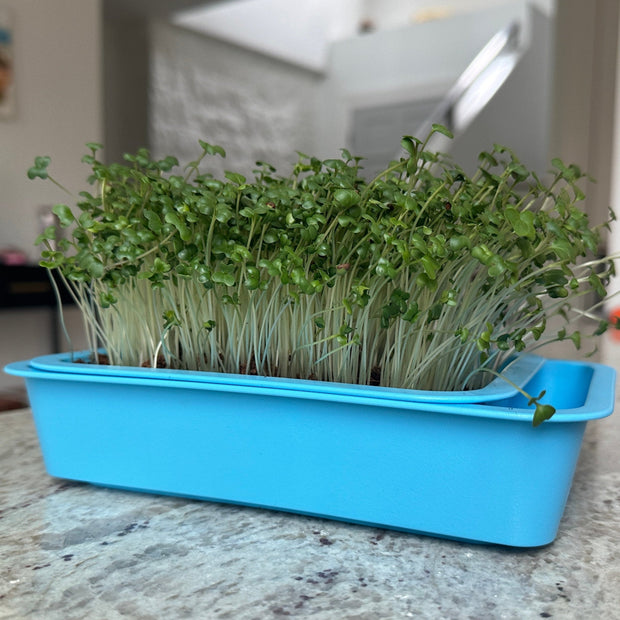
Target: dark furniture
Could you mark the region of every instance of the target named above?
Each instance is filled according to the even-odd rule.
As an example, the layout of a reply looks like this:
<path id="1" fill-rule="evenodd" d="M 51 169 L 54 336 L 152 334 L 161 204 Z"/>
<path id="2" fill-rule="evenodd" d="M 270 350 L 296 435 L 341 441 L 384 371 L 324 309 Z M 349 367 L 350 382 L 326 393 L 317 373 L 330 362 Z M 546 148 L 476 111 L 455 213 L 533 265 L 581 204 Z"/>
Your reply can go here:
<path id="1" fill-rule="evenodd" d="M 58 352 L 60 340 L 59 333 L 59 312 L 56 298 L 48 270 L 36 265 L 8 265 L 0 264 L 0 309 L 35 308 L 50 307 L 51 333 L 52 351 Z M 55 277 L 63 304 L 69 304 L 73 303 L 70 293 L 59 279 Z"/>

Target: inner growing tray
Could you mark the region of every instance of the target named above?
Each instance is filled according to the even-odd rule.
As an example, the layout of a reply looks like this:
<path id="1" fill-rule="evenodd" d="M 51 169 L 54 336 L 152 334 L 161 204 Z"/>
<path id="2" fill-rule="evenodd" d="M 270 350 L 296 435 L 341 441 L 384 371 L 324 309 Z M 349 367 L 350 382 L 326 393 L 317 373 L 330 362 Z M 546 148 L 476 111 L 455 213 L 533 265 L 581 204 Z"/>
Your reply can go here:
<path id="1" fill-rule="evenodd" d="M 545 358 L 531 354 L 521 355 L 506 365 L 502 371 L 502 377 L 496 377 L 485 387 L 478 389 L 454 391 L 439 391 L 408 389 L 361 385 L 334 382 L 213 372 L 179 370 L 92 364 L 74 361 L 88 359 L 91 352 L 83 351 L 78 353 L 54 354 L 37 357 L 31 360 L 29 365 L 33 369 L 51 372 L 133 378 L 143 378 L 153 374 L 163 380 L 187 382 L 197 382 L 209 384 L 300 391 L 338 396 L 348 396 L 376 398 L 407 402 L 434 403 L 473 403 L 492 402 L 512 397 L 519 392 L 515 386 L 524 387 L 545 363 Z"/>

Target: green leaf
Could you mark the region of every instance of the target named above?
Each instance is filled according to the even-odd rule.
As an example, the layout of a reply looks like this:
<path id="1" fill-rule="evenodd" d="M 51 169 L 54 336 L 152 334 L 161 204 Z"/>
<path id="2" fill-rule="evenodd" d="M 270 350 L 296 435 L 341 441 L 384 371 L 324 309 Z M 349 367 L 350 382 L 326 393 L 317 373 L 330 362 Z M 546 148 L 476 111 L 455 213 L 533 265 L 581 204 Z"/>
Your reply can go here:
<path id="1" fill-rule="evenodd" d="M 518 236 L 522 237 L 526 237 L 532 240 L 536 238 L 536 233 L 534 225 L 535 215 L 530 211 L 519 212 L 515 207 L 506 207 L 504 210 L 504 215 L 511 225 Z"/>
<path id="2" fill-rule="evenodd" d="M 163 312 L 162 317 L 165 321 L 164 325 L 164 329 L 168 329 L 173 326 L 181 326 L 181 321 L 173 310 L 168 310 Z"/>
<path id="3" fill-rule="evenodd" d="M 431 280 L 435 280 L 439 266 L 430 256 L 426 255 L 421 257 L 420 261 L 422 264 L 425 272 Z"/>
<path id="4" fill-rule="evenodd" d="M 85 254 L 80 258 L 79 262 L 81 266 L 85 269 L 92 278 L 97 279 L 101 278 L 104 273 L 104 266 L 102 262 L 96 257 L 91 254 Z"/>
<path id="5" fill-rule="evenodd" d="M 71 210 L 67 205 L 61 204 L 57 204 L 52 207 L 52 211 L 58 218 L 61 226 L 65 228 L 71 226 L 75 222 L 75 218 Z"/>
<path id="6" fill-rule="evenodd" d="M 234 286 L 236 281 L 235 276 L 232 274 L 221 271 L 217 271 L 212 274 L 212 280 L 214 283 L 221 284 L 228 286 Z"/>
<path id="7" fill-rule="evenodd" d="M 428 310 L 427 315 L 427 324 L 440 318 L 443 306 L 439 301 L 431 306 Z"/>
<path id="8" fill-rule="evenodd" d="M 215 211 L 215 219 L 222 223 L 226 223 L 230 220 L 233 215 L 232 210 L 226 205 L 222 204 L 218 204 Z"/>
<path id="9" fill-rule="evenodd" d="M 161 171 L 166 172 L 170 171 L 174 167 L 179 165 L 178 159 L 172 156 L 168 156 L 158 162 L 157 161 L 157 166 Z"/>
<path id="10" fill-rule="evenodd" d="M 609 326 L 609 322 L 606 320 L 601 320 L 596 330 L 594 331 L 593 336 L 599 336 L 603 334 L 608 330 Z"/>
<path id="11" fill-rule="evenodd" d="M 556 410 L 552 405 L 536 403 L 536 406 L 532 424 L 535 428 L 544 422 L 544 421 L 548 420 L 555 414 Z"/>
<path id="12" fill-rule="evenodd" d="M 336 159 L 326 159 L 323 163 L 325 167 L 330 168 L 328 169 L 338 170 L 342 169 L 346 167 L 346 165 L 343 161 Z"/>
<path id="13" fill-rule="evenodd" d="M 153 262 L 152 273 L 156 273 L 163 274 L 169 272 L 171 268 L 170 264 L 164 261 L 160 257 L 156 257 Z"/>
<path id="14" fill-rule="evenodd" d="M 202 149 L 204 150 L 205 154 L 214 155 L 218 154 L 223 158 L 227 157 L 226 156 L 225 150 L 220 146 L 210 144 L 202 140 L 198 140 L 199 143 Z"/>
<path id="15" fill-rule="evenodd" d="M 159 216 L 153 211 L 149 209 L 144 209 L 143 214 L 147 221 L 149 229 L 153 231 L 157 236 L 161 233 L 163 225 L 161 220 Z"/>
<path id="16" fill-rule="evenodd" d="M 470 330 L 467 328 L 462 327 L 455 332 L 455 336 L 459 337 L 461 342 L 461 344 L 465 344 L 468 340 L 470 335 Z"/>
<path id="17" fill-rule="evenodd" d="M 34 165 L 28 169 L 27 173 L 28 179 L 33 179 L 37 178 L 46 179 L 48 178 L 48 174 L 47 169 L 52 159 L 48 156 L 37 156 L 34 161 Z"/>
<path id="18" fill-rule="evenodd" d="M 202 326 L 206 331 L 211 332 L 216 326 L 216 321 L 214 320 L 209 320 L 204 322 Z"/>
<path id="19" fill-rule="evenodd" d="M 82 212 L 78 218 L 78 222 L 81 227 L 88 230 L 94 227 L 96 223 L 89 212 Z"/>
<path id="20" fill-rule="evenodd" d="M 468 248 L 471 248 L 471 242 L 470 238 L 465 235 L 458 235 L 449 239 L 449 246 L 453 251 L 457 251 Z"/>
<path id="21" fill-rule="evenodd" d="M 595 274 L 591 274 L 588 278 L 588 281 L 592 287 L 595 292 L 601 297 L 605 297 L 607 293 L 605 287 L 602 282 L 599 276 Z"/>
<path id="22" fill-rule="evenodd" d="M 230 171 L 226 171 L 225 173 L 225 177 L 229 180 L 235 184 L 240 186 L 244 184 L 246 181 L 246 177 L 238 173 L 235 173 Z"/>
<path id="23" fill-rule="evenodd" d="M 555 239 L 551 244 L 551 248 L 557 255 L 561 260 L 571 261 L 575 258 L 577 253 L 575 245 L 570 242 L 566 239 L 560 239 Z"/>
<path id="24" fill-rule="evenodd" d="M 568 290 L 562 286 L 553 286 L 546 291 L 550 298 L 554 299 L 567 298 L 569 294 Z"/>
<path id="25" fill-rule="evenodd" d="M 479 154 L 478 159 L 481 163 L 485 162 L 491 166 L 494 167 L 498 166 L 498 162 L 497 160 L 491 153 L 484 151 Z"/>
<path id="26" fill-rule="evenodd" d="M 568 173 L 568 169 L 564 163 L 561 159 L 556 157 L 551 160 L 552 165 L 563 174 L 564 174 Z"/>
<path id="27" fill-rule="evenodd" d="M 112 292 L 103 292 L 100 296 L 100 303 L 103 308 L 107 308 L 113 305 L 117 302 L 117 299 Z"/>
<path id="28" fill-rule="evenodd" d="M 406 151 L 412 156 L 417 156 L 417 149 L 421 142 L 419 139 L 408 135 L 403 137 L 400 143 L 402 148 Z"/>
<path id="29" fill-rule="evenodd" d="M 407 309 L 405 313 L 403 314 L 402 319 L 410 323 L 414 323 L 420 315 L 419 307 L 417 302 L 413 302 Z"/>
<path id="30" fill-rule="evenodd" d="M 164 218 L 166 222 L 173 225 L 178 231 L 180 236 L 183 241 L 189 241 L 192 237 L 190 229 L 186 225 L 181 219 L 177 213 L 173 212 L 167 212 Z"/>
<path id="31" fill-rule="evenodd" d="M 38 245 L 42 244 L 46 240 L 56 240 L 56 226 L 48 226 L 44 231 L 44 232 L 37 237 L 34 245 Z"/>
<path id="32" fill-rule="evenodd" d="M 496 278 L 502 274 L 507 270 L 506 262 L 498 255 L 494 255 L 488 265 L 488 273 L 491 278 Z"/>
<path id="33" fill-rule="evenodd" d="M 348 189 L 339 189 L 334 192 L 334 198 L 335 202 L 339 204 L 339 206 L 346 208 L 352 207 L 360 202 L 360 195 L 356 191 Z"/>
<path id="34" fill-rule="evenodd" d="M 432 132 L 441 134 L 451 139 L 455 138 L 454 137 L 453 133 L 446 127 L 440 124 L 432 124 Z"/>

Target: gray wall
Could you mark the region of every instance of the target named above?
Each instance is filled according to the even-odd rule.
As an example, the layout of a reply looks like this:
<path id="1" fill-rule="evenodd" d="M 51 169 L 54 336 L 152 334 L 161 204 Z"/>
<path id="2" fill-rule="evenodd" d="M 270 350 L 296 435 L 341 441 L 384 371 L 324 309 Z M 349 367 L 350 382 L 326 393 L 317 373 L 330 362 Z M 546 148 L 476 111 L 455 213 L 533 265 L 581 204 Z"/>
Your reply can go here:
<path id="1" fill-rule="evenodd" d="M 54 175 L 75 193 L 82 189 L 88 170 L 80 161 L 87 141 L 102 140 L 101 65 L 101 0 L 81 0 L 79 11 L 74 0 L 3 0 L 2 5 L 9 8 L 13 14 L 16 100 L 17 106 L 15 116 L 0 121 L 0 247 L 14 246 L 26 252 L 34 262 L 39 252 L 32 244 L 41 230 L 38 214 L 40 207 L 71 199 L 50 183 L 28 180 L 26 174 L 36 155 L 51 155 Z M 51 352 L 51 311 L 27 309 L 0 312 L 0 368 L 11 361 Z M 76 346 L 80 346 L 81 322 L 77 314 L 69 309 L 68 319 L 76 338 Z M 22 382 L 0 373 L 0 389 Z"/>
<path id="2" fill-rule="evenodd" d="M 103 77 L 104 83 L 103 98 L 105 160 L 109 162 L 122 160 L 122 155 L 148 145 L 148 101 L 149 79 L 149 53 L 148 22 L 145 17 L 121 11 L 113 3 L 105 2 L 103 18 Z"/>
<path id="3" fill-rule="evenodd" d="M 210 160 L 211 170 L 217 175 L 228 169 L 250 174 L 257 160 L 268 161 L 285 174 L 296 159 L 295 150 L 313 153 L 316 149 L 316 115 L 318 90 L 323 78 L 320 74 L 161 22 L 154 22 L 150 29 L 151 45 L 150 135 L 152 151 L 159 156 L 173 154 L 183 162 L 191 161 L 199 153 L 198 139 L 223 146 L 228 153 L 225 162 L 218 157 Z"/>
<path id="4" fill-rule="evenodd" d="M 353 125 L 361 110 L 372 111 L 376 122 L 382 124 L 381 133 L 391 140 L 395 136 L 415 133 L 417 127 L 407 123 L 418 116 L 415 109 L 417 101 L 423 106 L 445 94 L 489 39 L 513 19 L 524 20 L 526 13 L 522 3 L 516 2 L 475 12 L 462 13 L 446 19 L 378 32 L 335 43 L 332 48 L 327 80 L 322 101 L 321 145 L 327 154 L 333 154 L 344 145 L 362 144 L 368 142 L 355 133 L 368 130 L 378 134 L 372 127 Z M 390 146 L 379 134 L 371 138 L 375 144 L 373 158 L 384 157 L 388 160 L 399 155 L 399 138 Z M 381 115 L 381 107 L 385 108 L 385 114 Z"/>
<path id="5" fill-rule="evenodd" d="M 532 9 L 527 24 L 528 47 L 511 75 L 483 111 L 454 143 L 450 151 L 455 160 L 460 163 L 471 173 L 477 165 L 477 154 L 484 150 L 488 150 L 496 143 L 512 148 L 525 165 L 542 175 L 549 171 L 552 155 L 551 146 L 553 83 L 553 61 L 554 31 L 552 19 L 536 9 Z"/>
<path id="6" fill-rule="evenodd" d="M 12 10 L 14 24 L 16 111 L 14 117 L 0 120 L 0 246 L 13 245 L 25 250 L 34 258 L 37 253 L 31 245 L 40 231 L 37 213 L 41 206 L 67 200 L 67 195 L 48 183 L 28 181 L 26 174 L 36 155 L 51 155 L 56 176 L 69 188 L 79 190 L 88 171 L 80 161 L 87 141 L 102 140 L 101 70 L 101 6 L 99 0 L 83 0 L 77 12 L 74 0 L 56 0 L 49 2 L 34 0 L 3 0 L 3 5 Z"/>
<path id="7" fill-rule="evenodd" d="M 251 171 L 257 159 L 269 161 L 284 171 L 298 150 L 324 157 L 338 156 L 341 147 L 353 148 L 357 154 L 387 161 L 398 154 L 400 137 L 416 130 L 408 121 L 416 116 L 412 103 L 430 101 L 444 93 L 493 34 L 514 18 L 524 20 L 526 14 L 523 2 L 514 2 L 482 11 L 459 14 L 449 19 L 378 32 L 337 42 L 332 46 L 326 74 L 321 74 L 159 21 L 150 25 L 150 143 L 156 155 L 175 154 L 185 161 L 193 159 L 198 151 L 197 140 L 201 138 L 224 146 L 228 153 L 227 162 L 212 160 L 215 172 L 239 168 L 246 173 Z M 382 120 L 371 127 L 364 113 L 383 110 Z M 399 124 L 395 109 L 405 105 L 404 123 Z M 369 141 L 377 153 L 359 152 Z"/>

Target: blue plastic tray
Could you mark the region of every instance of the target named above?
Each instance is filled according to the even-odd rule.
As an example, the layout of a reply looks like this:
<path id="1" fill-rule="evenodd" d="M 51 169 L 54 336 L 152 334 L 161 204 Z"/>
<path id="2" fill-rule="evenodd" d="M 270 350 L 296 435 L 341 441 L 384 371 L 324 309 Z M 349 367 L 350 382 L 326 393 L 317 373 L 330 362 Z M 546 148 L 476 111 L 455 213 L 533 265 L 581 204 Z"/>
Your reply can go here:
<path id="1" fill-rule="evenodd" d="M 498 377 L 483 388 L 471 390 L 451 391 L 436 391 L 353 385 L 344 383 L 209 372 L 113 366 L 80 363 L 76 364 L 73 359 L 89 359 L 90 352 L 81 352 L 73 354 L 56 354 L 38 357 L 28 362 L 32 368 L 45 371 L 133 378 L 142 378 L 154 375 L 161 379 L 173 381 L 198 382 L 213 385 L 300 391 L 311 393 L 322 393 L 330 396 L 353 396 L 357 398 L 377 398 L 401 401 L 436 403 L 468 403 L 489 402 L 507 398 L 519 393 L 506 379 L 518 386 L 523 386 L 532 378 L 545 362 L 543 357 L 530 354 L 523 355 L 506 365 L 502 373 L 503 378 Z"/>
<path id="2" fill-rule="evenodd" d="M 537 395 L 543 387 L 558 410 L 553 418 L 534 429 L 531 424 L 533 411 L 521 395 L 483 404 L 429 403 L 362 396 L 308 390 L 257 385 L 157 378 L 157 369 L 120 377 L 96 373 L 41 370 L 24 361 L 7 366 L 7 373 L 25 377 L 46 468 L 51 475 L 107 486 L 270 508 L 453 538 L 525 547 L 544 545 L 554 540 L 567 499 L 587 422 L 610 414 L 613 408 L 615 372 L 609 367 L 589 363 L 546 361 L 524 387 Z"/>

